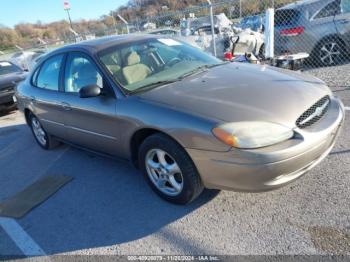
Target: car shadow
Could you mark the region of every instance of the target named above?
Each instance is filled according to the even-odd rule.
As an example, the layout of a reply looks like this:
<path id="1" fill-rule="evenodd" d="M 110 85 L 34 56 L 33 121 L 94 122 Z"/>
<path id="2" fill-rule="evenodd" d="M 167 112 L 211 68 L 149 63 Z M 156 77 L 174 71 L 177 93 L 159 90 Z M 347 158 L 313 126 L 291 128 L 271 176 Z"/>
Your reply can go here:
<path id="1" fill-rule="evenodd" d="M 349 154 L 350 153 L 350 149 L 345 149 L 347 150 L 334 151 L 330 153 L 330 155 L 334 155 L 345 154 Z"/>
<path id="2" fill-rule="evenodd" d="M 144 238 L 155 233 L 160 235 L 165 234 L 168 225 L 192 213 L 212 200 L 219 192 L 214 190 L 207 190 L 195 201 L 185 206 L 179 206 L 168 203 L 160 199 L 149 187 L 140 173 L 129 163 L 99 156 L 91 153 L 63 145 L 51 151 L 45 151 L 36 144 L 29 129 L 23 125 L 0 128 L 0 137 L 6 137 L 5 141 L 10 140 L 6 147 L 8 151 L 0 151 L 0 166 L 7 166 L 8 172 L 0 174 L 0 182 L 7 190 L 4 194 L 0 194 L 0 200 L 14 194 L 40 177 L 47 175 L 65 175 L 73 177 L 73 180 L 42 204 L 17 221 L 48 255 L 94 248 L 110 246 Z M 16 142 L 13 137 L 21 137 Z"/>
<path id="3" fill-rule="evenodd" d="M 0 117 L 6 116 L 11 114 L 15 113 L 15 112 L 17 109 L 16 105 L 6 106 L 1 106 L 0 104 Z"/>

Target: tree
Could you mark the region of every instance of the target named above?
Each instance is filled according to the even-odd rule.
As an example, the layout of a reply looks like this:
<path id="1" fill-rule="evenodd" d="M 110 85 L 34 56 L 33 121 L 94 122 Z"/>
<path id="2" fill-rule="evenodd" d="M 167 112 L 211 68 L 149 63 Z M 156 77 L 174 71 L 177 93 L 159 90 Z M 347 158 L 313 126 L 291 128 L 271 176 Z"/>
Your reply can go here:
<path id="1" fill-rule="evenodd" d="M 15 45 L 20 44 L 20 38 L 14 30 L 7 28 L 0 28 L 0 49 L 4 49 L 13 48 Z"/>

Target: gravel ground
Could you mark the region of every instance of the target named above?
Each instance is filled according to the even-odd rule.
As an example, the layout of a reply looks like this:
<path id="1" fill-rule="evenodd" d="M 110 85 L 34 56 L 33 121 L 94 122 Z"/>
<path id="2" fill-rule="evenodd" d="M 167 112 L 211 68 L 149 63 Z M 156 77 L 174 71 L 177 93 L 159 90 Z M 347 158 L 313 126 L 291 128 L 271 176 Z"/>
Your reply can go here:
<path id="1" fill-rule="evenodd" d="M 0 116 L 0 181 L 1 187 L 0 200 L 5 199 L 36 180 L 39 176 L 59 174 L 73 176 L 74 180 L 43 204 L 17 222 L 47 255 L 60 254 L 147 254 L 153 255 L 178 254 L 258 255 L 293 254 L 350 254 L 350 142 L 347 135 L 350 131 L 349 119 L 345 122 L 343 130 L 332 153 L 316 168 L 293 184 L 273 192 L 256 194 L 208 191 L 193 203 L 185 207 L 171 205 L 161 200 L 152 193 L 137 170 L 128 164 L 101 157 L 66 146 L 47 152 L 40 149 L 36 144 L 29 129 L 25 126 L 23 117 L 17 112 Z M 350 64 L 338 67 L 309 70 L 306 72 L 324 79 L 343 100 L 345 105 L 350 106 Z M 0 255 L 22 255 L 21 251 L 0 226 Z"/>

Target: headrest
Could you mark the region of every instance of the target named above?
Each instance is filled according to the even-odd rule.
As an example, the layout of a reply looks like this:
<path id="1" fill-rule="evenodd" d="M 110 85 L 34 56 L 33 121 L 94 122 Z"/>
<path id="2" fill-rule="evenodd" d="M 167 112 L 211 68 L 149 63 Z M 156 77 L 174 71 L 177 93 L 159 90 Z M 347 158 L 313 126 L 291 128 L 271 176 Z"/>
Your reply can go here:
<path id="1" fill-rule="evenodd" d="M 141 59 L 140 61 L 140 56 L 135 52 L 131 52 L 127 58 L 127 65 L 129 66 L 134 65 L 140 63 Z"/>
<path id="2" fill-rule="evenodd" d="M 79 67 L 78 69 L 79 77 L 87 78 L 88 77 L 95 77 L 97 74 L 97 70 L 90 64 L 85 64 L 80 66 Z"/>

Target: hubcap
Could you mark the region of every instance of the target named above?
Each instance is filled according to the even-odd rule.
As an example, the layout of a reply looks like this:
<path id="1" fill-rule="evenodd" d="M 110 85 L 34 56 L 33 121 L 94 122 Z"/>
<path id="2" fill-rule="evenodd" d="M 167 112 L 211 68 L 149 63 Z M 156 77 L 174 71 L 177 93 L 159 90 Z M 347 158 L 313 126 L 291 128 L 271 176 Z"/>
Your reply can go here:
<path id="1" fill-rule="evenodd" d="M 32 121 L 32 128 L 35 136 L 41 145 L 45 146 L 47 142 L 46 139 L 46 135 L 44 131 L 41 126 L 40 122 L 34 117 L 33 116 L 31 123 Z"/>
<path id="2" fill-rule="evenodd" d="M 330 42 L 330 43 L 325 44 L 321 47 L 320 52 L 320 59 L 323 64 L 328 65 L 332 65 L 339 61 L 341 57 L 340 47 L 339 47 L 338 43 L 334 42 Z"/>
<path id="3" fill-rule="evenodd" d="M 146 155 L 145 162 L 148 175 L 153 184 L 163 193 L 170 196 L 175 196 L 181 193 L 183 186 L 183 176 L 181 171 L 178 165 L 174 159 L 166 152 L 160 149 L 151 149 Z"/>

